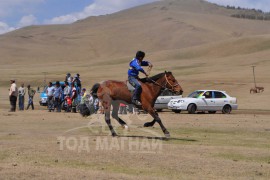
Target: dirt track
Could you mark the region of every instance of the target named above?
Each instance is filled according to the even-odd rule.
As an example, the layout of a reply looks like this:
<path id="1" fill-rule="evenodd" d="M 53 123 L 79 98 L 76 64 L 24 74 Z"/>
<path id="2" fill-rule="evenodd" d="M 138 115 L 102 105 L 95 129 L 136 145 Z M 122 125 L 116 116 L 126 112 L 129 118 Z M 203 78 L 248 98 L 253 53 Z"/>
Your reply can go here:
<path id="1" fill-rule="evenodd" d="M 168 140 L 159 140 L 163 135 L 158 125 L 153 128 L 142 128 L 143 123 L 152 119 L 147 115 L 122 115 L 123 119 L 131 126 L 130 131 L 125 131 L 113 121 L 115 127 L 120 137 L 114 138 L 107 136 L 108 130 L 104 123 L 103 115 L 95 115 L 90 118 L 82 118 L 79 114 L 65 113 L 49 113 L 44 110 L 27 111 L 23 112 L 9 113 L 4 108 L 1 112 L 0 142 L 1 146 L 0 153 L 0 178 L 25 179 L 33 178 L 38 179 L 68 179 L 72 178 L 90 179 L 99 178 L 104 179 L 109 177 L 113 179 L 199 179 L 237 179 L 270 179 L 270 146 L 269 142 L 270 130 L 269 111 L 251 111 L 247 115 L 246 111 L 236 111 L 229 115 L 217 114 L 212 115 L 206 114 L 200 114 L 190 115 L 185 113 L 181 114 L 176 114 L 169 112 L 159 113 L 171 134 L 172 138 Z"/>

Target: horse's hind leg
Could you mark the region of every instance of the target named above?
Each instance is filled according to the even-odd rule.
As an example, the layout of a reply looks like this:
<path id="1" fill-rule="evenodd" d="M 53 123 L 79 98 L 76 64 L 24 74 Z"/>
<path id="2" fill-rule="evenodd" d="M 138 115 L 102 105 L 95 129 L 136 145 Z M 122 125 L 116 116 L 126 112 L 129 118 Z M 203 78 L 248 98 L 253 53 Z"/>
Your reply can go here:
<path id="1" fill-rule="evenodd" d="M 104 102 L 103 100 L 102 104 L 104 108 L 105 118 L 105 120 L 111 132 L 112 136 L 117 136 L 117 135 L 113 128 L 111 124 L 110 116 L 111 102 L 107 101 Z"/>
<path id="2" fill-rule="evenodd" d="M 112 103 L 113 107 L 112 112 L 112 117 L 118 121 L 118 122 L 123 128 L 128 129 L 128 127 L 125 121 L 123 121 L 120 117 L 119 119 L 118 113 L 119 109 L 119 105 L 120 103 L 115 101 L 113 102 Z"/>

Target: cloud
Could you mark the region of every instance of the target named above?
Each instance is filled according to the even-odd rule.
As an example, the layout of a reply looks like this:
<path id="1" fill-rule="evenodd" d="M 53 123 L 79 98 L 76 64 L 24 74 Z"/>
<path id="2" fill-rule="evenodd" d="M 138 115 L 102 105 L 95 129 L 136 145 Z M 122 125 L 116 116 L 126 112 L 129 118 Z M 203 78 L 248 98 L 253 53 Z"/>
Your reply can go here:
<path id="1" fill-rule="evenodd" d="M 0 22 L 0 34 L 7 33 L 7 32 L 15 30 L 16 28 L 8 26 L 6 23 L 2 22 Z"/>
<path id="2" fill-rule="evenodd" d="M 268 0 L 206 0 L 209 2 L 215 3 L 221 5 L 227 6 L 228 5 L 233 6 L 253 9 L 253 8 L 262 10 L 266 12 L 269 12 L 270 10 L 270 1 Z"/>
<path id="3" fill-rule="evenodd" d="M 26 15 L 28 16 L 23 16 L 18 24 L 18 27 L 21 27 L 19 28 L 23 27 L 33 25 L 38 23 L 37 18 L 33 15 Z"/>
<path id="4" fill-rule="evenodd" d="M 34 5 L 41 4 L 39 3 L 46 1 L 44 0 L 1 0 L 0 5 L 0 18 L 1 18 L 14 15 L 15 12 L 17 14 L 30 11 L 34 10 L 32 8 L 36 6 Z"/>
<path id="5" fill-rule="evenodd" d="M 65 15 L 53 18 L 49 20 L 45 20 L 44 23 L 47 24 L 65 24 L 74 22 L 78 20 L 83 19 L 90 16 L 96 16 L 100 15 L 109 14 L 125 9 L 139 5 L 156 1 L 158 0 L 115 0 L 111 1 L 105 0 L 95 0 L 94 2 L 83 9 L 83 11 Z"/>

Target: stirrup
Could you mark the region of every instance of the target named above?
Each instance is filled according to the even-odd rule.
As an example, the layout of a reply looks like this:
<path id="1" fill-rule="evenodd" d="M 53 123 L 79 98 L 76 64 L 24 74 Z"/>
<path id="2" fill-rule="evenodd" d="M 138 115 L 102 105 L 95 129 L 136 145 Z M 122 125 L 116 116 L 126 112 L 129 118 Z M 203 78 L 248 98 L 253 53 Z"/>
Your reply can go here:
<path id="1" fill-rule="evenodd" d="M 141 105 L 141 102 L 135 99 L 133 99 L 132 102 L 134 105 L 139 106 Z"/>

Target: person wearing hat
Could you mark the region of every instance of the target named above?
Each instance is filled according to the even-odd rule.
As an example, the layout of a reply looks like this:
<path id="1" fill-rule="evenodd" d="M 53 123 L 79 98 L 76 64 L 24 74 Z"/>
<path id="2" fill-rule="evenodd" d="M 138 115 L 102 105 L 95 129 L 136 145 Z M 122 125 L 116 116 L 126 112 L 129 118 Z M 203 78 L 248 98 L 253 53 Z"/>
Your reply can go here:
<path id="1" fill-rule="evenodd" d="M 82 93 L 81 92 L 81 84 L 80 73 L 79 75 L 78 73 L 74 75 L 73 82 L 74 83 L 76 88 L 77 88 L 78 94 Z"/>
<path id="2" fill-rule="evenodd" d="M 10 82 L 11 86 L 9 90 L 9 98 L 11 107 L 9 112 L 15 112 L 16 110 L 16 105 L 18 93 L 18 91 L 17 87 L 15 83 L 15 79 L 11 79 Z"/>
<path id="3" fill-rule="evenodd" d="M 134 93 L 132 97 L 132 103 L 136 105 L 138 105 L 140 101 L 140 97 L 142 90 L 141 85 L 138 79 L 139 79 L 139 72 L 141 72 L 147 77 L 148 75 L 141 66 L 149 66 L 149 68 L 152 68 L 154 66 L 148 61 L 143 60 L 145 56 L 145 53 L 141 51 L 138 51 L 136 54 L 135 58 L 133 58 L 133 59 L 129 64 L 130 67 L 128 71 L 128 78 L 129 82 L 135 89 Z"/>
<path id="4" fill-rule="evenodd" d="M 33 88 L 32 89 L 30 85 L 27 86 L 28 90 L 28 97 L 29 95 L 28 104 L 26 110 L 28 110 L 31 104 L 32 110 L 34 110 L 34 106 L 33 99 L 36 92 Z"/>
<path id="5" fill-rule="evenodd" d="M 67 73 L 66 75 L 65 82 L 68 82 L 69 84 L 72 83 L 72 79 L 74 78 L 72 78 L 70 73 Z"/>

